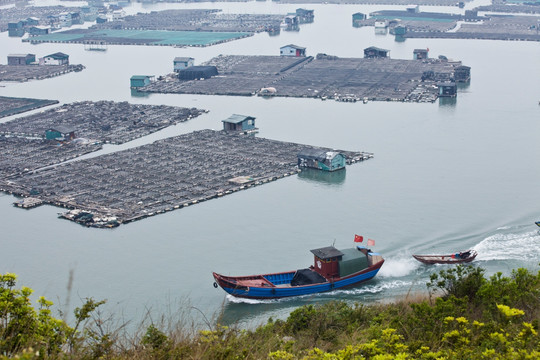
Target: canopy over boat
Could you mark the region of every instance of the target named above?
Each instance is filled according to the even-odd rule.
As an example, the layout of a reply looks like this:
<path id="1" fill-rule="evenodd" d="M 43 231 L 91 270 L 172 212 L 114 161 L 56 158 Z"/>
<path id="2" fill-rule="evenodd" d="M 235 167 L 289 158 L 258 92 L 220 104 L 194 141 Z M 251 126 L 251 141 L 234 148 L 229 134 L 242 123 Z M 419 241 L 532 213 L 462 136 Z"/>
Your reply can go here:
<path id="1" fill-rule="evenodd" d="M 354 248 L 339 250 L 332 246 L 311 250 L 314 255 L 314 264 L 308 268 L 285 272 L 246 276 L 229 276 L 213 273 L 215 281 L 214 288 L 220 286 L 228 293 L 237 297 L 260 299 L 285 297 L 318 293 L 356 285 L 374 277 L 384 263 L 384 259 L 378 254 L 363 246 L 358 246 Z"/>
<path id="2" fill-rule="evenodd" d="M 474 260 L 478 253 L 474 250 L 468 250 L 455 253 L 443 255 L 412 255 L 414 258 L 423 263 L 430 264 L 441 264 L 468 263 Z"/>

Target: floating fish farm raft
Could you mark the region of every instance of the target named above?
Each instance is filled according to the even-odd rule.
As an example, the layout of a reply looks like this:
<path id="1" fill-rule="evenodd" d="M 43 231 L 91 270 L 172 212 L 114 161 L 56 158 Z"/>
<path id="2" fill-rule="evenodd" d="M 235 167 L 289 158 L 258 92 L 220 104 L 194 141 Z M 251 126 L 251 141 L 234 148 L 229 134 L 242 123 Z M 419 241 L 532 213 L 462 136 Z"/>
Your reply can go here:
<path id="1" fill-rule="evenodd" d="M 21 196 L 35 198 L 27 205 L 45 203 L 71 209 L 60 216 L 87 226 L 100 227 L 113 227 L 150 216 L 196 204 L 203 201 L 216 198 L 297 173 L 297 154 L 307 149 L 331 150 L 306 145 L 272 140 L 222 131 L 203 130 L 162 140 L 146 145 L 114 153 L 64 164 L 0 180 L 0 190 Z M 336 150 L 344 154 L 349 164 L 371 158 L 373 154 Z"/>
<path id="2" fill-rule="evenodd" d="M 85 141 L 77 141 L 66 143 L 54 143 L 48 142 L 42 139 L 34 138 L 11 137 L 0 135 L 0 151 L 2 155 L 0 158 L 0 178 L 7 179 L 25 172 L 29 172 L 39 168 L 57 164 L 101 149 L 102 145 L 98 143 L 92 143 Z"/>
<path id="3" fill-rule="evenodd" d="M 57 100 L 53 100 L 24 98 L 17 98 L 0 96 L 0 118 L 17 114 L 55 104 L 59 103 Z"/>
<path id="4" fill-rule="evenodd" d="M 509 16 L 511 15 L 502 16 L 490 15 L 490 17 L 485 19 L 482 23 L 476 24 L 463 23 L 460 28 L 453 32 L 425 31 L 408 31 L 402 36 L 405 38 L 433 38 L 456 39 L 471 39 L 494 40 L 527 41 L 540 41 L 540 32 L 537 30 L 540 22 L 540 17 L 536 16 Z"/>
<path id="5" fill-rule="evenodd" d="M 146 14 L 138 14 L 124 17 L 122 20 L 93 25 L 91 29 L 125 29 L 148 30 L 194 31 L 235 32 L 247 32 L 256 33 L 280 28 L 280 24 L 284 18 L 286 14 L 281 15 L 275 14 L 226 14 L 217 9 L 185 9 L 181 10 L 167 10 L 158 12 L 154 11 Z"/>
<path id="6" fill-rule="evenodd" d="M 242 32 L 218 32 L 186 31 L 147 30 L 107 29 L 74 29 L 45 35 L 35 36 L 22 40 L 33 44 L 42 43 L 78 43 L 82 44 L 93 43 L 97 43 L 123 45 L 144 45 L 167 46 L 175 46 L 179 47 L 188 46 L 208 46 L 242 38 L 252 36 L 254 33 Z"/>
<path id="7" fill-rule="evenodd" d="M 99 102 L 84 101 L 63 105 L 59 107 L 4 123 L 0 125 L 0 135 L 44 139 L 47 130 L 58 128 L 68 129 L 75 132 L 75 137 L 93 142 L 120 144 L 145 136 L 169 126 L 177 124 L 198 116 L 206 111 L 195 108 L 185 108 L 161 105 L 152 105 L 130 104 L 126 102 L 98 101 Z"/>
<path id="8" fill-rule="evenodd" d="M 342 58 L 320 54 L 316 58 L 308 57 L 220 55 L 204 64 L 217 67 L 219 75 L 203 80 L 180 80 L 174 74 L 137 89 L 141 92 L 252 96 L 253 95 L 316 98 L 350 102 L 361 101 L 371 101 L 434 102 L 438 97 L 437 83 L 453 79 L 455 70 L 462 62 L 441 61 L 437 59 L 419 60 L 401 60 L 385 58 Z"/>
<path id="9" fill-rule="evenodd" d="M 3 155 L 0 159 L 0 177 L 5 178 L 63 162 L 102 149 L 102 143 L 121 144 L 188 120 L 198 116 L 206 111 L 194 108 L 183 108 L 179 107 L 130 104 L 126 102 L 101 101 L 97 102 L 84 101 L 70 104 L 66 104 L 59 107 L 0 124 L 0 151 Z M 48 137 L 47 133 L 68 136 L 67 140 Z"/>
<path id="10" fill-rule="evenodd" d="M 4 81 L 23 82 L 34 79 L 39 80 L 58 76 L 72 72 L 82 71 L 85 67 L 82 65 L 28 65 L 24 66 L 20 65 L 0 65 L 0 81 Z"/>

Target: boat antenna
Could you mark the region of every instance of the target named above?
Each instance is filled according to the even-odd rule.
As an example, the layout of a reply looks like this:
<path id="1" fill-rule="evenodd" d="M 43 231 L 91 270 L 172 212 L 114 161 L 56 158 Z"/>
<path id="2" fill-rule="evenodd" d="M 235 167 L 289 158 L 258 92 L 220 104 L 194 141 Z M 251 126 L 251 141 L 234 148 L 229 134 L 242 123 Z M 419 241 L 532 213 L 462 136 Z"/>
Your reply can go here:
<path id="1" fill-rule="evenodd" d="M 335 240 L 336 242 L 335 238 L 332 245 L 334 248 L 335 245 Z"/>

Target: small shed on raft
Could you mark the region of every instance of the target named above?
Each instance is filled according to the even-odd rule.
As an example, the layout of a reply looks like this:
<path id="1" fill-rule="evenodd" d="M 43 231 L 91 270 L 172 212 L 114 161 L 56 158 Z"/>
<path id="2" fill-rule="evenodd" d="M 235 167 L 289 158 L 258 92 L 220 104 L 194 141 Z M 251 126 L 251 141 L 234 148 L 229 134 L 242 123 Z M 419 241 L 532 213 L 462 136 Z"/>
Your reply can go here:
<path id="1" fill-rule="evenodd" d="M 306 167 L 318 169 L 326 171 L 333 171 L 345 168 L 346 163 L 346 159 L 345 155 L 336 151 L 328 151 L 321 149 L 317 149 L 309 148 L 301 151 L 298 155 L 298 167 Z"/>
<path id="2" fill-rule="evenodd" d="M 256 130 L 255 123 L 255 117 L 236 114 L 232 114 L 228 119 L 222 120 L 223 124 L 223 131 L 238 131 L 242 132 L 242 131 L 246 132 Z"/>

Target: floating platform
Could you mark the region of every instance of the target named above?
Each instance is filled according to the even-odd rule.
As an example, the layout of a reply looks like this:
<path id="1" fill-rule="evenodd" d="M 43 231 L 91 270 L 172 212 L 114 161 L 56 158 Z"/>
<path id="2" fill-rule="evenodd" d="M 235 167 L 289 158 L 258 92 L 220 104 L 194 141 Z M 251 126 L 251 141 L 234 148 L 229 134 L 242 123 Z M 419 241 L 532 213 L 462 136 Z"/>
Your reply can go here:
<path id="1" fill-rule="evenodd" d="M 39 171 L 29 172 L 0 181 L 0 190 L 22 196 L 32 196 L 41 200 L 45 203 L 69 209 L 62 217 L 93 227 L 110 227 L 186 207 L 296 174 L 300 171 L 297 166 L 297 154 L 306 148 L 332 150 L 313 146 L 210 130 L 203 130 L 157 141 L 150 144 L 81 161 L 71 162 Z M 350 164 L 372 158 L 373 154 L 364 152 L 335 150 L 343 153 Z"/>
<path id="2" fill-rule="evenodd" d="M 82 71 L 85 67 L 82 65 L 12 65 L 0 65 L 0 82 L 2 81 L 25 82 L 29 80 L 40 80 L 58 76 L 72 72 Z"/>
<path id="3" fill-rule="evenodd" d="M 437 82 L 453 79 L 455 68 L 462 63 L 431 59 L 424 61 L 381 58 L 342 58 L 320 54 L 314 57 L 258 56 L 220 55 L 204 64 L 218 68 L 219 75 L 205 80 L 180 80 L 176 78 L 169 78 L 165 81 L 156 81 L 137 90 L 146 93 L 166 93 L 247 96 L 258 95 L 268 97 L 295 97 L 325 99 L 332 99 L 344 102 L 393 101 L 410 102 L 434 102 L 438 97 Z M 425 72 L 433 75 L 430 80 L 423 80 Z M 263 89 L 273 87 L 276 91 L 270 94 Z"/>
<path id="4" fill-rule="evenodd" d="M 38 99 L 26 98 L 20 98 L 8 97 L 0 96 L 0 118 L 9 116 L 29 111 L 48 106 L 59 103 L 59 101 L 55 100 Z"/>
<path id="5" fill-rule="evenodd" d="M 24 42 L 29 42 L 33 44 L 44 43 L 75 43 L 86 44 L 90 40 L 110 45 L 138 45 L 161 46 L 176 46 L 180 47 L 189 46 L 195 46 L 204 47 L 251 36 L 254 33 L 242 32 L 178 31 L 152 30 L 104 29 L 73 29 L 49 34 L 30 37 L 22 40 Z"/>
<path id="6" fill-rule="evenodd" d="M 14 201 L 14 206 L 22 208 L 27 209 L 33 208 L 43 204 L 43 200 L 37 198 L 29 197 L 28 198 L 24 198 L 15 202 Z"/>

